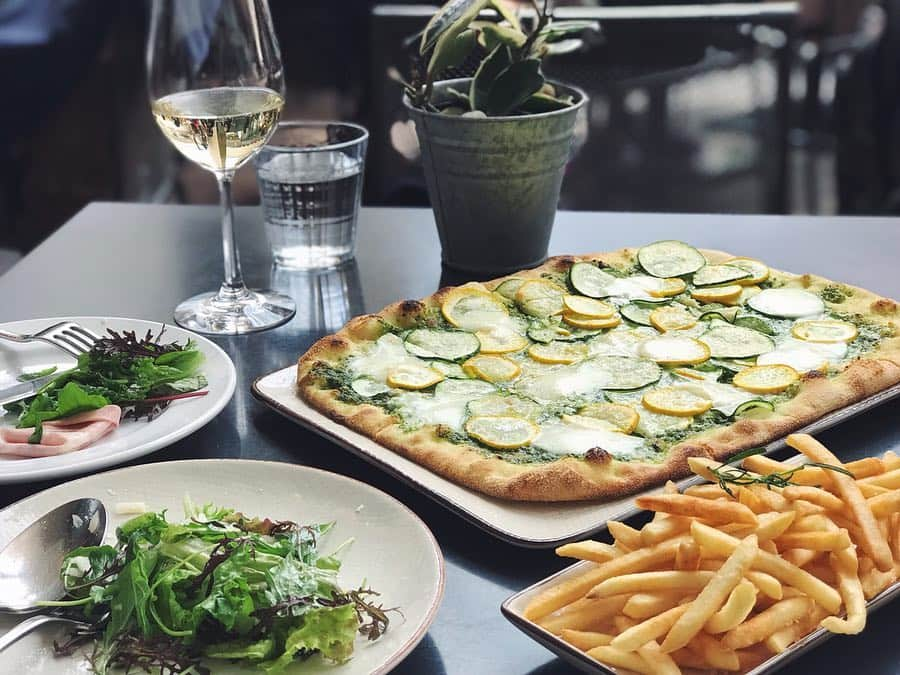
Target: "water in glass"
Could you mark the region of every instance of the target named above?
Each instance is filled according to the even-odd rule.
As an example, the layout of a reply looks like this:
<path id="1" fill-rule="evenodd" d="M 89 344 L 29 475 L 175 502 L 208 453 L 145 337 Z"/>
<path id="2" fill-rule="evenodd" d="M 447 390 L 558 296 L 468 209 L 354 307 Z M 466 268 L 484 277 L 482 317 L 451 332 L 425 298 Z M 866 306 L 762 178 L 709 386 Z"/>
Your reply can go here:
<path id="1" fill-rule="evenodd" d="M 361 198 L 368 133 L 365 128 L 351 123 L 337 122 L 281 122 L 270 142 L 257 157 L 256 166 L 266 229 L 276 264 L 297 269 L 333 268 L 354 256 L 357 215 Z"/>

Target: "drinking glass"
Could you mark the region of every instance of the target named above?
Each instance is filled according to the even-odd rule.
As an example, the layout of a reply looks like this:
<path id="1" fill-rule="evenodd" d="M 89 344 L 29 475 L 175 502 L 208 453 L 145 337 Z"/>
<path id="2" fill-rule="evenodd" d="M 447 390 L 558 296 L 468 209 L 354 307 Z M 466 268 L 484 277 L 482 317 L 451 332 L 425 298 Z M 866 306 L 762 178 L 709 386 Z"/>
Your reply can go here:
<path id="1" fill-rule="evenodd" d="M 368 133 L 365 128 L 355 124 L 339 122 L 283 122 L 255 160 L 266 231 L 276 264 L 295 269 L 329 268 L 340 265 L 354 256 L 357 217 L 361 198 Z"/>
<path id="2" fill-rule="evenodd" d="M 175 310 L 174 320 L 185 328 L 211 334 L 240 334 L 258 331 L 284 323 L 296 312 L 294 302 L 288 297 L 270 290 L 248 290 L 244 284 L 235 242 L 231 186 L 235 172 L 263 147 L 277 126 L 284 102 L 283 68 L 267 0 L 154 0 L 147 50 L 148 88 L 152 111 L 160 130 L 182 155 L 214 174 L 218 183 L 222 212 L 222 232 L 225 279 L 218 291 L 204 293 L 185 300 Z"/>

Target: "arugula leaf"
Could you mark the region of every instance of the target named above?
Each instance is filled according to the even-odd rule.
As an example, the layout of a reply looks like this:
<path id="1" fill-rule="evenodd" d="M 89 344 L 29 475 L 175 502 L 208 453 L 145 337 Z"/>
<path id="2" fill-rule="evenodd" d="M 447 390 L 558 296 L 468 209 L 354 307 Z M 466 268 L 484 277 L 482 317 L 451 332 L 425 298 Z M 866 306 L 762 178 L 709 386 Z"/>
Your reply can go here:
<path id="1" fill-rule="evenodd" d="M 126 564 L 116 578 L 110 590 L 110 618 L 106 633 L 110 638 L 126 631 L 134 621 L 142 636 L 151 636 L 153 632 L 148 604 L 151 598 L 149 578 L 157 562 L 158 552 L 153 549 L 137 549 L 131 562 Z"/>
<path id="2" fill-rule="evenodd" d="M 87 597 L 92 583 L 101 578 L 114 568 L 118 559 L 118 550 L 111 546 L 106 546 L 80 547 L 70 552 L 64 559 L 62 567 L 62 576 L 65 591 L 78 597 Z"/>

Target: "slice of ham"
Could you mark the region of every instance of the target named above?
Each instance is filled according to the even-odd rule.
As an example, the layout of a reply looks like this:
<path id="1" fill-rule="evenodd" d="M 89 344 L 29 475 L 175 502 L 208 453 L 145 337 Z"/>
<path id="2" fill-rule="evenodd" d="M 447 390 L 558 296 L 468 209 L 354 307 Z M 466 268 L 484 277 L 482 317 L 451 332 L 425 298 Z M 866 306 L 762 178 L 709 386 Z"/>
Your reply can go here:
<path id="1" fill-rule="evenodd" d="M 40 443 L 28 443 L 28 438 L 34 433 L 34 428 L 11 429 L 7 428 L 0 428 L 0 455 L 32 458 L 58 455 L 77 451 L 90 445 L 111 432 L 120 424 L 121 408 L 115 405 L 108 405 L 102 408 L 74 415 L 64 419 L 45 422 L 43 426 L 43 434 Z"/>

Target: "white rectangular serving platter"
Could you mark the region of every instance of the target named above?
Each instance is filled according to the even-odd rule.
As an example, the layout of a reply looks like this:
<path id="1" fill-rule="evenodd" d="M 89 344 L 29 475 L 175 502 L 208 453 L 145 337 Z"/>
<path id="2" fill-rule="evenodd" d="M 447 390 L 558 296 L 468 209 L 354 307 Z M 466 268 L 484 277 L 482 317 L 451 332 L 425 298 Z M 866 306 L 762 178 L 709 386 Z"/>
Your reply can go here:
<path id="1" fill-rule="evenodd" d="M 333 420 L 308 405 L 296 393 L 296 366 L 291 366 L 256 379 L 252 387 L 253 395 L 271 408 L 305 428 L 328 439 L 413 487 L 487 532 L 509 543 L 530 548 L 548 548 L 587 537 L 606 528 L 607 521 L 626 518 L 638 512 L 633 500 L 640 494 L 653 494 L 662 491 L 662 486 L 613 501 L 568 502 L 550 503 L 519 502 L 497 499 L 456 484 Z M 799 431 L 817 433 L 900 395 L 900 384 L 857 403 L 826 416 Z M 767 454 L 785 447 L 782 440 L 766 445 Z M 679 485 L 688 485 L 697 479 L 687 479 Z"/>
<path id="2" fill-rule="evenodd" d="M 532 599 L 544 589 L 578 575 L 597 564 L 590 562 L 579 562 L 509 597 L 501 606 L 501 611 L 508 620 L 530 637 L 573 666 L 584 672 L 593 674 L 616 675 L 616 669 L 596 661 L 577 648 L 525 618 L 524 611 Z M 775 655 L 753 669 L 734 675 L 761 675 L 774 672 L 802 654 L 816 647 L 834 635 L 823 628 L 819 628 L 792 645 L 782 653 Z M 873 612 L 900 595 L 900 580 L 867 602 L 867 612 Z"/>

